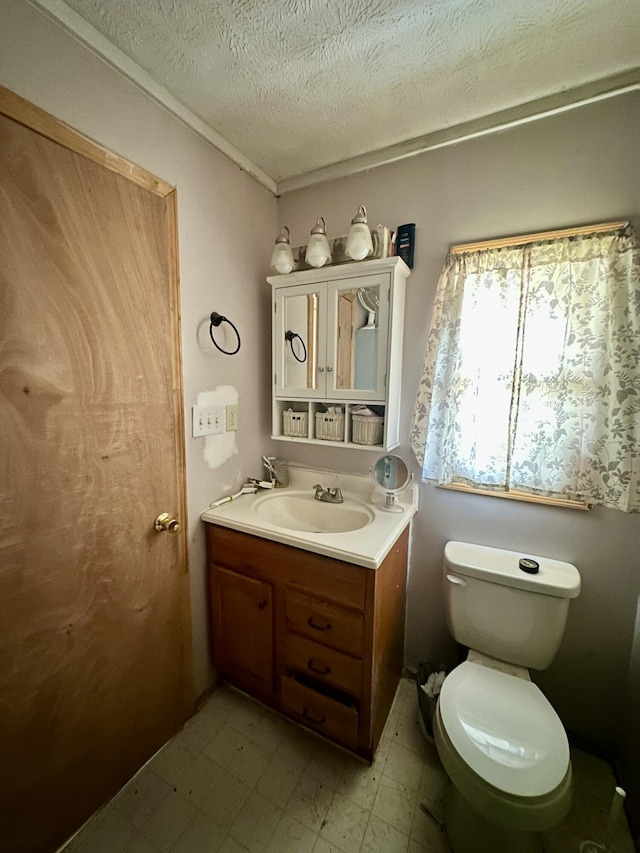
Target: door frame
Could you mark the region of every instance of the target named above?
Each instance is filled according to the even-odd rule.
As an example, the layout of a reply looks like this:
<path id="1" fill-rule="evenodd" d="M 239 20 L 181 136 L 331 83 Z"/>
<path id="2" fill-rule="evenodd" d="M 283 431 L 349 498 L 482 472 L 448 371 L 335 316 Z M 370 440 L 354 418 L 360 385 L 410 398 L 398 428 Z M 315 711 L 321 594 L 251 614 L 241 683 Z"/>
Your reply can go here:
<path id="1" fill-rule="evenodd" d="M 177 201 L 176 188 L 145 169 L 103 146 L 5 87 L 0 86 L 0 114 L 63 147 L 96 163 L 164 199 L 166 207 L 166 218 L 170 296 L 170 307 L 172 364 L 172 391 L 178 504 L 177 508 L 181 526 L 178 536 L 179 581 L 180 597 L 179 605 L 182 636 L 182 656 L 184 695 L 179 698 L 185 719 L 193 713 L 195 702 L 193 678 L 188 539 L 188 524 L 186 494 L 186 455 L 183 410 L 183 375 L 181 341 L 180 289 L 178 254 Z"/>

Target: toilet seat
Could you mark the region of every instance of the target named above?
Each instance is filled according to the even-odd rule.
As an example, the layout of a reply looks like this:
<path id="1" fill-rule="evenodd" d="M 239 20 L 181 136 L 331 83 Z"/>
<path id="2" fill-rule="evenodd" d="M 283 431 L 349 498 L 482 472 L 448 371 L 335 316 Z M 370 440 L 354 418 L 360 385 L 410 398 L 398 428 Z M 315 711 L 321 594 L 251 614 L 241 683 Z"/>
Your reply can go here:
<path id="1" fill-rule="evenodd" d="M 547 699 L 533 682 L 466 660 L 453 670 L 444 682 L 438 704 L 439 716 L 451 745 L 471 771 L 492 787 L 512 797 L 534 798 L 543 797 L 558 788 L 566 778 L 570 760 L 568 740 L 560 719 Z"/>

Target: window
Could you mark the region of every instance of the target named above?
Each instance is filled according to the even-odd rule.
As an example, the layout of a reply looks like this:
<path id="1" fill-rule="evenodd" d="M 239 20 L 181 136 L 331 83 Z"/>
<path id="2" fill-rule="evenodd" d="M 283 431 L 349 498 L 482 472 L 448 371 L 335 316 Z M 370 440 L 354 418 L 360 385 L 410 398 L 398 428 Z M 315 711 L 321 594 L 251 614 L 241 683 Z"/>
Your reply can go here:
<path id="1" fill-rule="evenodd" d="M 640 512 L 640 255 L 634 233 L 622 222 L 576 230 L 452 248 L 439 281 L 421 383 L 415 407 L 411 443 L 423 470 L 423 480 L 503 493 L 514 491 L 551 498 L 592 503 Z"/>

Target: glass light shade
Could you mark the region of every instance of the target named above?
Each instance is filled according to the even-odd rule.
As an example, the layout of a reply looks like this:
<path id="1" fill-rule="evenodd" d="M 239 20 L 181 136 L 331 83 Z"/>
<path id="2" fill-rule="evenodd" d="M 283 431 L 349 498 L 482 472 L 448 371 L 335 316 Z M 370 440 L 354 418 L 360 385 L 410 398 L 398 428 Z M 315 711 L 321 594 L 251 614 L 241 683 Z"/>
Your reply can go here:
<path id="1" fill-rule="evenodd" d="M 326 228 L 324 219 L 320 217 L 316 225 L 312 230 L 307 246 L 305 257 L 306 263 L 315 268 L 319 268 L 331 261 L 331 250 L 326 235 Z"/>
<path id="2" fill-rule="evenodd" d="M 331 260 L 331 256 L 329 244 L 325 235 L 316 234 L 311 236 L 308 243 L 305 258 L 306 262 L 310 265 L 316 268 L 320 268 Z"/>
<path id="3" fill-rule="evenodd" d="M 271 267 L 281 274 L 289 274 L 294 268 L 295 264 L 292 250 L 290 244 L 290 236 L 288 227 L 284 226 L 281 231 L 279 236 L 276 240 L 275 246 L 271 258 Z"/>
<path id="4" fill-rule="evenodd" d="M 362 260 L 373 252 L 373 243 L 370 229 L 367 223 L 366 208 L 361 205 L 357 214 L 352 221 L 347 238 L 345 249 L 345 253 L 354 260 Z"/>
<path id="5" fill-rule="evenodd" d="M 293 270 L 295 265 L 291 246 L 287 244 L 281 243 L 275 246 L 272 254 L 271 263 L 272 268 L 281 274 L 288 274 Z"/>

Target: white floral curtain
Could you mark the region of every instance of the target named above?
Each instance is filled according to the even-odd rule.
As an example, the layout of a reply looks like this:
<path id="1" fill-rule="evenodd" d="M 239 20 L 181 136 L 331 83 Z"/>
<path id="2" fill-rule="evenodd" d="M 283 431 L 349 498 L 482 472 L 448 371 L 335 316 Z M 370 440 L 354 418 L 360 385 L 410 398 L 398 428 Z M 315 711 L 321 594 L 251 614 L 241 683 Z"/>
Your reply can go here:
<path id="1" fill-rule="evenodd" d="M 439 281 L 421 381 L 412 422 L 411 443 L 426 480 L 440 484 L 460 483 L 497 491 L 511 490 L 578 500 L 634 512 L 640 511 L 640 251 L 632 230 L 563 238 L 521 246 L 450 255 Z"/>

